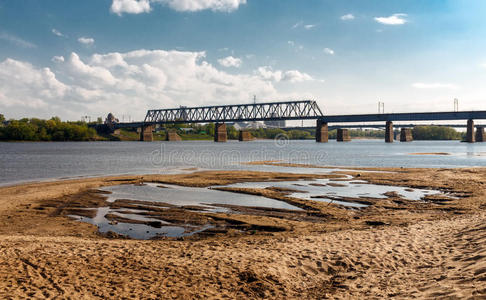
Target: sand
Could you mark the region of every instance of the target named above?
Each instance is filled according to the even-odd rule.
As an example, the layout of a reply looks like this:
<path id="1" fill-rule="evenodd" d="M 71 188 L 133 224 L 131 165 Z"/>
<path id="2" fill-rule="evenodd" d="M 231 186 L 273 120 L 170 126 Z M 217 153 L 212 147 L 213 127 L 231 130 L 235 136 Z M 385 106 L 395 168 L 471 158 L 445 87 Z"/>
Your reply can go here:
<path id="1" fill-rule="evenodd" d="M 440 199 L 411 203 L 392 198 L 374 202 L 371 207 L 361 211 L 355 211 L 332 205 L 326 207 L 312 204 L 312 209 L 329 215 L 323 222 L 291 220 L 279 217 L 242 215 L 237 217 L 249 222 L 270 222 L 290 228 L 282 232 L 258 232 L 253 235 L 224 235 L 192 240 L 166 240 L 144 241 L 106 238 L 98 234 L 93 226 L 71 220 L 55 213 L 61 204 L 76 201 L 80 203 L 104 201 L 102 195 L 94 196 L 85 191 L 101 186 L 140 181 L 140 177 L 131 176 L 83 179 L 0 188 L 0 297 L 5 298 L 172 298 L 178 299 L 199 298 L 274 298 L 338 298 L 455 298 L 486 297 L 486 202 L 485 197 L 486 169 L 386 169 L 387 173 L 354 171 L 346 172 L 374 183 L 441 189 L 462 196 L 450 202 Z M 316 175 L 249 172 L 199 172 L 194 174 L 164 176 L 158 175 L 143 175 L 145 181 L 199 186 L 246 181 L 309 179 Z M 285 196 L 285 191 L 269 190 L 252 193 L 269 193 L 277 198 Z M 50 208 L 45 203 L 56 204 Z"/>
<path id="2" fill-rule="evenodd" d="M 360 231 L 346 230 L 332 233 L 283 238 L 272 237 L 248 238 L 226 241 L 203 241 L 191 242 L 92 240 L 69 237 L 0 236 L 0 296 L 5 297 L 52 297 L 57 296 L 79 298 L 106 297 L 161 298 L 225 298 L 264 297 L 273 298 L 300 297 L 307 298 L 418 297 L 422 298 L 486 296 L 486 214 L 481 214 L 444 221 L 425 221 L 405 227 L 397 227 Z"/>

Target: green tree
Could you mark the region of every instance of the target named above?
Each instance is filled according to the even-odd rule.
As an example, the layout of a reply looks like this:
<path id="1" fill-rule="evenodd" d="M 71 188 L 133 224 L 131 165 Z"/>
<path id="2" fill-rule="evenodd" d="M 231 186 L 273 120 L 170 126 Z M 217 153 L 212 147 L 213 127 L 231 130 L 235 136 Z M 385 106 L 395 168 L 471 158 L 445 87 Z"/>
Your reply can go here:
<path id="1" fill-rule="evenodd" d="M 416 140 L 458 140 L 462 138 L 462 134 L 454 129 L 449 127 L 437 126 L 417 126 L 412 129 L 413 138 Z"/>
<path id="2" fill-rule="evenodd" d="M 214 136 L 215 128 L 215 124 L 213 123 L 209 123 L 204 126 L 204 131 L 205 131 L 207 135 Z"/>
<path id="3" fill-rule="evenodd" d="M 84 141 L 93 139 L 96 135 L 95 130 L 87 127 L 87 125 L 83 122 L 62 122 L 59 118 L 55 117 L 47 121 L 35 118 L 29 119 L 14 120 L 4 127 L 0 128 L 0 140 L 14 140 L 37 141 Z"/>
<path id="4" fill-rule="evenodd" d="M 0 123 L 5 121 L 5 118 L 3 114 L 0 114 Z"/>
<path id="5" fill-rule="evenodd" d="M 239 131 L 234 128 L 234 126 L 230 126 L 227 128 L 228 138 L 229 139 L 238 139 L 239 137 Z"/>

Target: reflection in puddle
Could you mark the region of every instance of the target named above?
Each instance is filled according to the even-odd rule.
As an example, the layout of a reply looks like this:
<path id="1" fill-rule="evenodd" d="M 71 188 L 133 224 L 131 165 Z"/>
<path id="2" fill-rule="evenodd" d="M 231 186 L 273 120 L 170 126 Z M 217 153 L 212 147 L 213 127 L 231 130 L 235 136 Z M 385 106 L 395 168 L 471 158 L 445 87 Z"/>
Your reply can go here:
<path id="1" fill-rule="evenodd" d="M 181 237 L 190 236 L 200 232 L 216 231 L 228 225 L 220 225 L 213 213 L 230 213 L 237 214 L 245 211 L 250 214 L 259 213 L 265 210 L 271 210 L 284 214 L 288 213 L 306 215 L 305 211 L 286 202 L 255 195 L 236 193 L 207 188 L 197 188 L 172 185 L 161 185 L 151 183 L 143 185 L 136 185 L 130 184 L 107 187 L 102 190 L 110 193 L 107 200 L 108 206 L 97 208 L 91 208 L 87 210 L 96 210 L 96 215 L 92 217 L 70 215 L 75 219 L 96 225 L 101 233 L 107 233 L 111 232 L 137 239 L 149 239 L 159 237 Z M 324 179 L 274 182 L 256 182 L 240 183 L 215 187 L 256 188 L 270 188 L 278 191 L 287 192 L 290 197 L 333 203 L 353 208 L 364 208 L 371 202 L 358 198 L 370 198 L 385 199 L 392 194 L 408 200 L 419 200 L 426 196 L 440 194 L 440 191 L 370 184 L 362 180 L 354 180 L 350 175 L 342 179 Z M 211 213 L 210 217 L 201 213 Z"/>
<path id="2" fill-rule="evenodd" d="M 198 212 L 213 213 L 217 212 L 232 213 L 232 209 L 222 206 L 227 205 L 270 208 L 297 211 L 302 211 L 302 209 L 284 202 L 260 196 L 232 193 L 204 188 L 195 188 L 170 185 L 160 186 L 156 184 L 136 185 L 131 184 L 114 186 L 101 189 L 109 192 L 107 201 L 111 206 L 96 208 L 96 216 L 92 218 L 73 215 L 69 215 L 78 220 L 96 225 L 101 233 L 111 232 L 137 239 L 150 239 L 158 236 L 171 237 L 179 237 L 190 236 L 214 227 L 210 224 L 191 224 L 190 221 L 183 224 L 165 221 L 156 215 L 150 216 L 149 211 L 158 210 L 165 210 L 183 208 Z M 138 208 L 133 208 L 134 204 Z"/>
<path id="3" fill-rule="evenodd" d="M 338 200 L 326 198 L 326 194 L 333 197 L 350 198 L 371 198 L 384 199 L 388 198 L 385 194 L 392 192 L 396 193 L 404 199 L 413 200 L 421 200 L 424 196 L 440 194 L 441 191 L 421 189 L 413 189 L 406 187 L 379 185 L 369 184 L 365 181 L 361 180 L 356 180 L 338 181 L 330 179 L 318 179 L 310 181 L 297 181 L 275 182 L 259 182 L 239 183 L 226 186 L 226 187 L 249 188 L 264 188 L 273 187 L 287 189 L 296 189 L 300 191 L 292 193 L 289 196 L 302 199 L 329 202 L 346 206 L 357 207 L 367 207 L 363 204 L 350 202 L 343 202 Z"/>
<path id="4" fill-rule="evenodd" d="M 205 212 L 227 212 L 227 208 L 220 208 L 216 206 L 219 204 L 224 204 L 245 206 L 258 207 L 265 207 L 285 209 L 299 210 L 301 209 L 285 202 L 260 196 L 241 194 L 215 190 L 207 188 L 199 188 L 170 185 L 164 184 L 162 188 L 155 184 L 150 183 L 145 185 L 122 185 L 109 187 L 101 190 L 112 192 L 108 197 L 108 202 L 112 202 L 118 199 L 127 199 L 151 202 L 151 201 L 178 206 L 201 206 Z"/>

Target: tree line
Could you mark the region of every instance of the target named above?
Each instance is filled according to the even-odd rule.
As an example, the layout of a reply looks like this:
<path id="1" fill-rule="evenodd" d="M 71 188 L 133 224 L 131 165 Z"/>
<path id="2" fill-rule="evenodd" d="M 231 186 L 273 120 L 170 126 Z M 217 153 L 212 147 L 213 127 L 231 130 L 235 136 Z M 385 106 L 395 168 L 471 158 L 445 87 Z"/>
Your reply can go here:
<path id="1" fill-rule="evenodd" d="M 454 128 L 441 126 L 415 126 L 412 131 L 412 133 L 414 140 L 460 140 L 464 138 L 465 133 L 456 131 Z"/>
<path id="2" fill-rule="evenodd" d="M 28 119 L 26 118 L 18 120 L 9 120 L 6 125 L 0 126 L 0 140 L 9 141 L 85 141 L 94 140 L 96 137 L 96 132 L 93 128 L 88 128 L 87 124 L 83 122 L 63 122 L 59 117 L 54 117 L 49 120 L 43 120 L 35 118 Z"/>

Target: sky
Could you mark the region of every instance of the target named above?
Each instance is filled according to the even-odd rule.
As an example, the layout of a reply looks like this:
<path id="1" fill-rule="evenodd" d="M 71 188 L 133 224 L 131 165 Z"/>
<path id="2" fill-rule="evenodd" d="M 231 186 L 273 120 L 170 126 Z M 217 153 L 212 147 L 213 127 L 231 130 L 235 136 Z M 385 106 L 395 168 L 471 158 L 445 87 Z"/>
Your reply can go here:
<path id="1" fill-rule="evenodd" d="M 184 0 L 21 0 L 0 0 L 0 113 L 9 118 L 58 116 L 65 120 L 80 120 L 83 116 L 104 117 L 111 112 L 124 121 L 142 120 L 148 109 L 189 106 L 251 103 L 255 95 L 257 102 L 266 102 L 311 99 L 316 100 L 324 114 L 377 113 L 379 102 L 385 102 L 385 112 L 450 111 L 454 109 L 454 98 L 459 99 L 459 110 L 486 110 L 486 1 L 480 0 Z"/>

